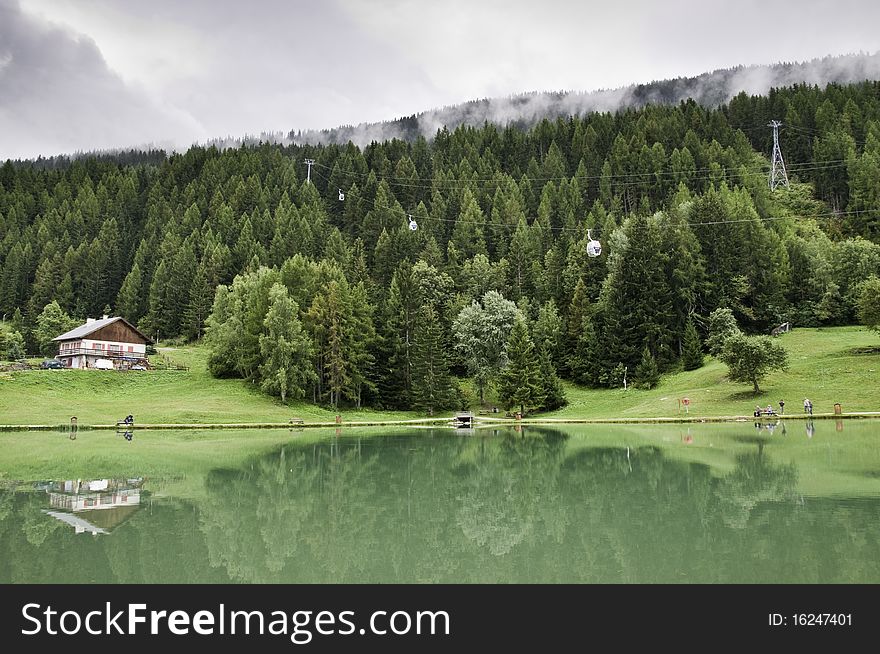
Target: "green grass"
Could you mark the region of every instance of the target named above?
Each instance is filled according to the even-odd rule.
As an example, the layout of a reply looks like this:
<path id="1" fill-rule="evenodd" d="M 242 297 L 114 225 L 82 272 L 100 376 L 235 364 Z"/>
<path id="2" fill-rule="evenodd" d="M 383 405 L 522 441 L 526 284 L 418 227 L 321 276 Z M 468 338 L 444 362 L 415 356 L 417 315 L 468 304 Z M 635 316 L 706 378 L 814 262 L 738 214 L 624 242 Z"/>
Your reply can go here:
<path id="1" fill-rule="evenodd" d="M 67 424 L 71 416 L 76 416 L 80 425 L 111 424 L 131 413 L 140 424 L 185 423 L 283 423 L 296 416 L 312 422 L 333 422 L 337 412 L 305 402 L 290 402 L 287 406 L 261 392 L 257 386 L 241 380 L 212 378 L 207 371 L 208 350 L 203 345 L 158 350 L 174 362 L 190 367 L 189 371 L 163 370 L 122 372 L 90 370 L 33 370 L 20 372 L 0 373 L 0 424 Z M 345 421 L 378 420 L 403 420 L 418 417 L 415 413 L 344 409 L 339 412 Z"/>
<path id="2" fill-rule="evenodd" d="M 298 416 L 309 422 L 333 422 L 336 412 L 305 402 L 292 402 L 287 406 L 261 392 L 256 386 L 240 380 L 211 378 L 206 369 L 208 350 L 202 345 L 160 349 L 160 354 L 179 364 L 191 367 L 188 371 L 150 371 L 134 372 L 51 370 L 0 373 L 0 424 L 66 424 L 74 414 L 81 425 L 110 424 L 131 413 L 139 424 L 281 423 Z M 750 385 L 727 381 L 727 367 L 707 357 L 707 364 L 699 370 L 666 375 L 654 390 L 591 389 L 565 384 L 569 404 L 560 410 L 532 417 L 576 420 L 583 419 L 674 417 L 681 415 L 678 399 L 691 398 L 690 417 L 750 416 L 756 404 L 777 406 L 780 398 L 786 401 L 786 413 L 801 415 L 804 396 L 812 399 L 815 413 L 832 413 L 834 403 L 840 402 L 844 412 L 880 410 L 880 337 L 860 326 L 822 329 L 797 329 L 779 339 L 789 352 L 790 370 L 772 373 L 761 384 L 763 393 L 754 397 Z M 414 419 L 424 416 L 415 412 L 341 409 L 343 421 L 381 421 Z"/>
<path id="3" fill-rule="evenodd" d="M 727 378 L 727 366 L 707 356 L 705 366 L 698 370 L 664 375 L 659 386 L 653 390 L 627 389 L 591 389 L 565 384 L 569 404 L 560 410 L 540 415 L 555 418 L 632 418 L 685 416 L 684 409 L 679 410 L 679 399 L 687 397 L 691 402 L 688 416 L 695 417 L 751 415 L 756 403 L 764 407 L 769 403 L 777 410 L 780 398 L 786 402 L 786 414 L 803 414 L 803 399 L 807 396 L 813 403 L 815 413 L 833 413 L 834 403 L 840 403 L 844 412 L 880 411 L 880 340 L 876 333 L 861 327 L 798 329 L 779 337 L 779 342 L 789 351 L 789 371 L 772 373 L 760 384 L 762 392 L 755 397 L 749 384 L 731 382 Z M 865 349 L 866 353 L 854 353 L 858 349 Z"/>

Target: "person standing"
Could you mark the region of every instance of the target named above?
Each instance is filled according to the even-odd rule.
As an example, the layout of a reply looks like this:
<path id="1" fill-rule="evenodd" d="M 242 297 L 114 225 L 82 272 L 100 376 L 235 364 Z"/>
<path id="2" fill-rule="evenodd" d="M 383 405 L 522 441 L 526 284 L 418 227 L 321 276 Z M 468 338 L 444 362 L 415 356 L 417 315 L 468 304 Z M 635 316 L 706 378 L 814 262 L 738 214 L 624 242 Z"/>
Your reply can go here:
<path id="1" fill-rule="evenodd" d="M 779 402 L 780 410 L 780 415 L 784 414 L 784 407 L 785 403 L 784 400 L 780 400 Z"/>
<path id="2" fill-rule="evenodd" d="M 810 411 L 810 406 L 811 404 L 809 400 L 810 399 L 804 398 L 803 404 L 804 408 L 804 413 L 809 413 Z"/>

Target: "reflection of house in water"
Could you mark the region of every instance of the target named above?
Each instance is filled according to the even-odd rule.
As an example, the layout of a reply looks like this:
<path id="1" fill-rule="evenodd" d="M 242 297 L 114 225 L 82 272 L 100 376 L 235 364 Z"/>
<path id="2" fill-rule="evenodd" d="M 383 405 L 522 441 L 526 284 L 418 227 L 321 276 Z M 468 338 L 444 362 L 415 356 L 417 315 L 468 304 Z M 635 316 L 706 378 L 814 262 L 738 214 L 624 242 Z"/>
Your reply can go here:
<path id="1" fill-rule="evenodd" d="M 139 509 L 143 479 L 75 481 L 52 482 L 45 487 L 52 508 L 57 510 L 44 510 L 45 513 L 72 526 L 77 533 L 107 534 L 120 525 Z"/>

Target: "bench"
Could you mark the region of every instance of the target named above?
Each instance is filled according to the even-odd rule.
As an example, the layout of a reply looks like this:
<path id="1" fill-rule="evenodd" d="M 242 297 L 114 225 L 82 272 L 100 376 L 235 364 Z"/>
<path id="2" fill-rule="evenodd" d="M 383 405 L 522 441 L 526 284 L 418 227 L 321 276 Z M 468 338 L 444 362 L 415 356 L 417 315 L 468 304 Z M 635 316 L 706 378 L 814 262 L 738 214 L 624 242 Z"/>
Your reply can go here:
<path id="1" fill-rule="evenodd" d="M 778 414 L 774 410 L 770 410 L 762 409 L 762 410 L 754 412 L 754 417 L 771 417 L 769 416 L 776 417 Z"/>
<path id="2" fill-rule="evenodd" d="M 289 424 L 295 424 L 300 425 L 304 424 L 304 420 L 301 418 L 292 418 L 289 420 Z"/>

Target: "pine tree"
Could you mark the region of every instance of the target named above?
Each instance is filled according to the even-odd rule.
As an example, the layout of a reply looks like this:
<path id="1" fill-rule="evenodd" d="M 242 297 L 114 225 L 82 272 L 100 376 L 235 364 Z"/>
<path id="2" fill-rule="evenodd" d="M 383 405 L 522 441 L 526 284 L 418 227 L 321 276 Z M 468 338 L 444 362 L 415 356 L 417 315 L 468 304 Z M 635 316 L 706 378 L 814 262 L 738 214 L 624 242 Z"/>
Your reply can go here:
<path id="1" fill-rule="evenodd" d="M 142 288 L 142 275 L 140 267 L 138 263 L 134 263 L 133 267 L 126 276 L 117 296 L 116 305 L 116 313 L 135 325 L 141 317 L 142 313 L 142 302 L 141 298 Z"/>
<path id="2" fill-rule="evenodd" d="M 181 329 L 188 340 L 196 340 L 201 338 L 206 318 L 209 315 L 213 299 L 214 293 L 210 285 L 203 260 L 196 268 L 188 293 L 189 299 L 183 312 L 183 319 L 181 323 Z"/>
<path id="3" fill-rule="evenodd" d="M 449 371 L 447 348 L 444 342 L 441 322 L 437 313 L 429 303 L 421 307 L 413 337 L 412 360 L 412 378 L 411 403 L 414 408 L 426 411 L 431 416 L 436 410 L 451 407 L 455 399 L 455 385 Z"/>
<path id="4" fill-rule="evenodd" d="M 643 347 L 648 347 L 662 366 L 673 360 L 672 344 L 676 335 L 676 319 L 672 304 L 673 293 L 667 275 L 668 256 L 663 246 L 663 235 L 657 222 L 644 216 L 634 215 L 627 219 L 621 229 L 608 265 L 609 272 L 603 287 L 600 309 L 604 314 L 606 327 L 601 340 L 616 365 L 621 363 L 632 368 L 638 364 Z"/>
<path id="5" fill-rule="evenodd" d="M 533 343 L 529 335 L 525 320 L 522 316 L 518 316 L 510 333 L 506 350 L 508 365 L 499 375 L 498 384 L 498 400 L 509 408 L 519 404 L 521 414 L 525 415 L 525 407 L 541 407 L 545 399 L 545 391 L 541 376 L 540 362 Z"/>
<path id="6" fill-rule="evenodd" d="M 641 359 L 634 372 L 635 382 L 642 388 L 651 389 L 657 386 L 660 380 L 660 372 L 655 359 L 648 347 L 644 347 Z"/>
<path id="7" fill-rule="evenodd" d="M 369 372 L 375 367 L 375 359 L 373 355 L 377 338 L 373 320 L 373 310 L 364 284 L 359 283 L 348 287 L 348 305 L 350 309 L 350 316 L 348 320 L 349 329 L 347 333 L 347 348 L 351 374 L 351 384 L 346 391 L 349 398 L 354 401 L 357 408 L 361 408 L 365 394 L 375 393 L 376 389 Z"/>
<path id="8" fill-rule="evenodd" d="M 463 195 L 461 212 L 454 226 L 450 243 L 454 243 L 457 252 L 463 260 L 469 259 L 478 254 L 487 254 L 482 224 L 486 221 L 484 215 L 476 199 L 470 189 L 466 189 Z"/>
<path id="9" fill-rule="evenodd" d="M 28 304 L 28 315 L 35 319 L 46 305 L 54 299 L 58 284 L 57 273 L 52 261 L 47 258 L 42 261 L 37 269 Z"/>
<path id="10" fill-rule="evenodd" d="M 540 374 L 540 378 L 542 385 L 542 392 L 544 399 L 541 408 L 548 411 L 557 409 L 562 407 L 568 402 L 565 393 L 562 383 L 558 376 L 550 354 L 546 347 L 539 347 L 538 350 Z"/>
<path id="11" fill-rule="evenodd" d="M 682 366 L 684 370 L 693 370 L 698 369 L 703 366 L 704 360 L 704 355 L 702 349 L 702 343 L 700 339 L 699 334 L 693 322 L 689 320 L 686 326 L 683 341 L 683 348 L 681 358 Z"/>
<path id="12" fill-rule="evenodd" d="M 550 298 L 540 307 L 537 319 L 533 325 L 532 330 L 533 341 L 539 350 L 546 350 L 551 357 L 554 368 L 562 358 L 563 353 L 562 342 L 564 336 L 562 319 L 559 314 L 554 301 Z"/>
<path id="13" fill-rule="evenodd" d="M 316 294 L 307 314 L 307 325 L 313 338 L 317 366 L 316 371 L 317 375 L 316 400 L 328 399 L 330 405 L 335 408 L 339 405 L 344 389 L 350 384 L 350 373 L 344 346 L 345 342 L 344 326 L 346 309 L 339 281 L 331 281 L 322 291 Z"/>
<path id="14" fill-rule="evenodd" d="M 409 406 L 412 381 L 412 367 L 411 360 L 413 336 L 418 310 L 416 293 L 412 283 L 411 266 L 401 263 L 393 275 L 388 293 L 388 298 L 384 305 L 384 314 L 380 365 L 382 374 L 377 377 L 380 387 L 380 397 L 384 406 L 391 408 L 403 409 Z"/>
<path id="15" fill-rule="evenodd" d="M 564 371 L 571 372 L 577 368 L 576 359 L 585 325 L 592 313 L 592 309 L 585 284 L 582 279 L 578 279 L 574 289 L 566 320 L 565 332 L 563 340 L 563 348 L 564 354 L 562 361 Z"/>

